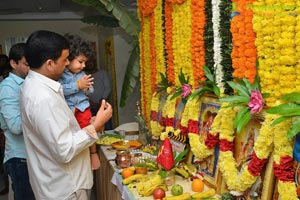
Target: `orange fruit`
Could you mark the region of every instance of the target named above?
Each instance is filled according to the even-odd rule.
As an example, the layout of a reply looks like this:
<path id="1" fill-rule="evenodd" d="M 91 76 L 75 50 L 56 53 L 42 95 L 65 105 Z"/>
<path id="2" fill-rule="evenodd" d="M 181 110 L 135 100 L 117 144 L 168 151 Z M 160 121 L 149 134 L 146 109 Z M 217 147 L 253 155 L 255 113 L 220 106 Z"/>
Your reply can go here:
<path id="1" fill-rule="evenodd" d="M 121 173 L 121 174 L 124 179 L 129 177 L 133 175 L 134 174 L 134 170 L 131 168 L 124 168 Z"/>
<path id="2" fill-rule="evenodd" d="M 197 192 L 202 192 L 204 189 L 204 184 L 202 180 L 200 179 L 194 179 L 192 182 L 192 186 L 191 184 L 192 188 L 192 191 Z"/>

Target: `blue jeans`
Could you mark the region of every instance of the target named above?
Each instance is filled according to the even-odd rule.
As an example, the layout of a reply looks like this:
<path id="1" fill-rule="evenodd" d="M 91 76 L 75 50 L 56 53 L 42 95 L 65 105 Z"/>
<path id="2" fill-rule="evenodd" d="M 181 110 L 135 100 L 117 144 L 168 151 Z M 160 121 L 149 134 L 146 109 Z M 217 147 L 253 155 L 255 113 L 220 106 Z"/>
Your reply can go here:
<path id="1" fill-rule="evenodd" d="M 29 182 L 29 178 L 27 164 L 26 159 L 22 158 L 12 158 L 5 162 L 5 168 L 7 172 L 11 178 L 12 182 L 12 188 L 14 192 L 14 200 L 35 200 L 35 199 L 31 186 Z"/>

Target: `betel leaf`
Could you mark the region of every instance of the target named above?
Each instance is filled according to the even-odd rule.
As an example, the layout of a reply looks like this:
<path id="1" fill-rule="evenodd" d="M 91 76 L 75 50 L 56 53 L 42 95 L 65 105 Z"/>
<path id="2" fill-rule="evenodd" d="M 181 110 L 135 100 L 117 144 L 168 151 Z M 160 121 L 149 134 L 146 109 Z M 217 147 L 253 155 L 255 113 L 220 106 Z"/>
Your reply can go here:
<path id="1" fill-rule="evenodd" d="M 271 108 L 267 110 L 267 113 L 272 114 L 276 114 L 284 116 L 295 116 L 300 115 L 300 105 L 292 103 L 288 103 L 286 104 L 282 104 Z"/>
<path id="2" fill-rule="evenodd" d="M 249 111 L 249 108 L 245 106 L 246 107 L 241 108 L 237 114 L 234 120 L 234 122 L 233 127 L 236 128 L 237 128 L 238 124 L 243 116 L 245 115 L 245 113 Z"/>
<path id="3" fill-rule="evenodd" d="M 238 135 L 241 131 L 242 131 L 246 124 L 250 121 L 251 117 L 250 110 L 247 112 L 246 112 L 240 120 L 236 127 Z"/>
<path id="4" fill-rule="evenodd" d="M 282 99 L 288 101 L 295 103 L 300 103 L 300 93 L 296 92 L 294 92 L 292 93 L 286 94 L 282 96 Z"/>
<path id="5" fill-rule="evenodd" d="M 238 95 L 248 96 L 249 97 L 250 95 L 246 88 L 239 84 L 232 81 L 228 81 L 227 83 L 228 83 L 230 87 L 238 93 Z"/>
<path id="6" fill-rule="evenodd" d="M 294 120 L 287 134 L 288 139 L 291 139 L 300 132 L 300 122 L 299 118 L 296 120 Z"/>

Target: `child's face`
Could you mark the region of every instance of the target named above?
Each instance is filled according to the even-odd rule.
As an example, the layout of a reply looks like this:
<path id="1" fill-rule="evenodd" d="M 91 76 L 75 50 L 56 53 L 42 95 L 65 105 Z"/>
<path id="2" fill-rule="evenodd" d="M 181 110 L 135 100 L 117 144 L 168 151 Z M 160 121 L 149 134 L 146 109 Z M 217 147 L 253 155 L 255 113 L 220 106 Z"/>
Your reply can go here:
<path id="1" fill-rule="evenodd" d="M 70 60 L 70 62 L 68 66 L 67 67 L 72 73 L 76 74 L 80 72 L 86 67 L 86 63 L 88 59 L 87 57 L 81 54 L 81 55 L 76 56 L 73 60 Z"/>

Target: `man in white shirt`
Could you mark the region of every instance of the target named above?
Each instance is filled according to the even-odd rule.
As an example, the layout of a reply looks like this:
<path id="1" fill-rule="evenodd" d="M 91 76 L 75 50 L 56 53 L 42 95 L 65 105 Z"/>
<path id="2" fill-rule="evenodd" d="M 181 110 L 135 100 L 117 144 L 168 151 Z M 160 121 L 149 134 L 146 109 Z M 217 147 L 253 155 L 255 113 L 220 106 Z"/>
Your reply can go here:
<path id="1" fill-rule="evenodd" d="M 111 118 L 112 114 L 112 110 L 111 105 L 102 100 L 102 105 L 90 126 L 80 129 L 72 111 L 71 111 L 66 103 L 59 80 L 65 68 L 69 63 L 68 59 L 69 51 L 69 45 L 66 39 L 62 36 L 56 33 L 48 31 L 36 31 L 30 35 L 26 43 L 26 49 L 25 51 L 26 59 L 31 69 L 21 88 L 20 99 L 20 105 L 24 136 L 26 147 L 30 180 L 36 199 L 43 200 L 88 200 L 88 190 L 93 186 L 93 180 L 90 162 L 89 148 L 98 138 L 96 133 L 103 129 L 105 122 Z"/>

